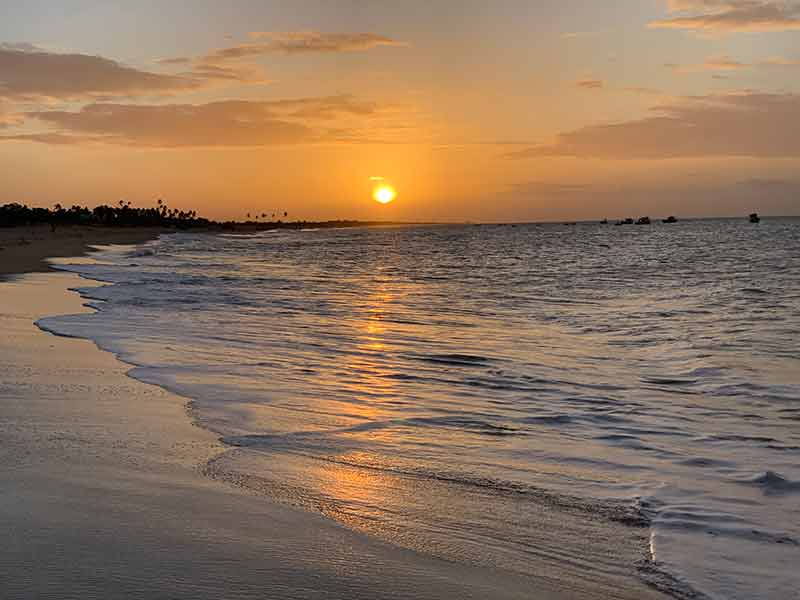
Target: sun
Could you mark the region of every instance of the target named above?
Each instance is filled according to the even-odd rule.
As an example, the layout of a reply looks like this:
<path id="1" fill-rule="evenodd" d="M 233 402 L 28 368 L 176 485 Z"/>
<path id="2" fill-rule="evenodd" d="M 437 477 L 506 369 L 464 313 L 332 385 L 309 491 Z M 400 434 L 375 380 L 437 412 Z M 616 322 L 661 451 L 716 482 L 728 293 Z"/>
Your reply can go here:
<path id="1" fill-rule="evenodd" d="M 394 188 L 389 185 L 384 184 L 382 185 L 376 186 L 373 192 L 373 198 L 378 202 L 382 204 L 388 204 L 392 202 L 396 198 L 397 194 Z"/>

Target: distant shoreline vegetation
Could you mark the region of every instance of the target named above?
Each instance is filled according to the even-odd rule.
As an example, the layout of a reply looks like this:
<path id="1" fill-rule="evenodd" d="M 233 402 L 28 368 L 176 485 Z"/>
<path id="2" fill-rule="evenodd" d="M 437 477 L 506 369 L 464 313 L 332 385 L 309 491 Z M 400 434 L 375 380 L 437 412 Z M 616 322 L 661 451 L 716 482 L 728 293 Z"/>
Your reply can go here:
<path id="1" fill-rule="evenodd" d="M 30 207 L 17 203 L 11 203 L 0 206 L 0 227 L 10 227 L 40 225 L 49 225 L 54 232 L 58 226 L 72 226 L 76 225 L 114 227 L 159 227 L 181 229 L 203 229 L 207 230 L 243 232 L 277 229 L 336 228 L 365 226 L 396 225 L 401 223 L 348 220 L 337 220 L 317 222 L 307 221 L 268 221 L 250 220 L 241 222 L 233 221 L 214 221 L 197 215 L 196 211 L 171 208 L 160 199 L 156 206 L 151 208 L 139 208 L 132 206 L 130 202 L 120 201 L 115 205 L 99 205 L 92 209 L 76 205 L 67 208 L 57 203 L 53 208 Z"/>

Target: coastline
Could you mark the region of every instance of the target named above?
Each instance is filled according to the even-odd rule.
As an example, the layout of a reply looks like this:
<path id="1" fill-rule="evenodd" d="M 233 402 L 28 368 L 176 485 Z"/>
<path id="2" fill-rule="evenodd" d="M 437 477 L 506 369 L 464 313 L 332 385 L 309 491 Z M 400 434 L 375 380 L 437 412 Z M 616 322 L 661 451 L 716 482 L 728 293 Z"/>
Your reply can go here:
<path id="1" fill-rule="evenodd" d="M 148 227 L 122 228 L 87 226 L 59 226 L 54 232 L 46 225 L 0 228 L 0 280 L 26 273 L 52 271 L 47 259 L 82 256 L 91 251 L 93 245 L 120 244 L 139 244 L 156 238 L 161 234 L 172 230 Z"/>
<path id="2" fill-rule="evenodd" d="M 214 435 L 191 424 L 184 398 L 126 376 L 129 367 L 87 341 L 53 336 L 36 328 L 33 322 L 44 316 L 89 311 L 69 288 L 87 283 L 73 274 L 53 273 L 28 274 L 0 284 L 0 324 L 7 333 L 0 342 L 4 368 L 0 382 L 0 457 L 12 468 L 0 475 L 0 522 L 12 539 L 0 552 L 0 565 L 18 576 L 4 586 L 8 597 L 55 597 L 285 598 L 331 597 L 352 598 L 594 598 L 599 591 L 591 582 L 570 580 L 568 571 L 539 573 L 524 578 L 505 571 L 454 564 L 397 548 L 315 516 L 203 476 L 200 469 L 223 450 Z M 664 598 L 645 584 L 624 579 L 615 591 L 603 590 L 604 598 Z M 96 240 L 81 237 L 82 253 L 93 243 L 135 243 L 129 238 Z"/>

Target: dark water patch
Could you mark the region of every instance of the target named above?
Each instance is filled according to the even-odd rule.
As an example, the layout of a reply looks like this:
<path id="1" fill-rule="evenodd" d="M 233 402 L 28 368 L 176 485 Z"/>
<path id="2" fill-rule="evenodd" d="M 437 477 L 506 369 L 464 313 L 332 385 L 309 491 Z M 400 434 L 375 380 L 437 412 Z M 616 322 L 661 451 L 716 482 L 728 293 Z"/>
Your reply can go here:
<path id="1" fill-rule="evenodd" d="M 688 386 L 697 385 L 697 380 L 680 377 L 642 377 L 642 383 L 655 385 L 676 386 Z"/>
<path id="2" fill-rule="evenodd" d="M 457 366 L 480 367 L 491 364 L 494 360 L 490 358 L 482 356 L 463 354 L 433 354 L 431 355 L 408 355 L 408 358 L 424 362 Z"/>
<path id="3" fill-rule="evenodd" d="M 796 445 L 782 444 L 767 444 L 765 447 L 771 450 L 775 450 L 781 452 L 800 452 L 800 446 Z"/>
<path id="4" fill-rule="evenodd" d="M 732 468 L 736 466 L 735 462 L 725 460 L 702 457 L 693 457 L 678 461 L 680 464 L 691 467 L 706 468 Z"/>
<path id="5" fill-rule="evenodd" d="M 697 438 L 697 441 L 714 443 L 719 442 L 730 442 L 753 443 L 761 444 L 774 443 L 779 442 L 775 438 L 767 436 L 761 436 L 753 435 L 753 436 L 734 434 L 718 434 Z"/>
<path id="6" fill-rule="evenodd" d="M 775 495 L 800 493 L 800 481 L 792 481 L 781 475 L 773 471 L 767 471 L 751 478 L 739 481 L 740 483 L 755 486 L 761 488 L 764 493 L 770 495 Z"/>
<path id="7" fill-rule="evenodd" d="M 530 424 L 557 425 L 565 425 L 573 422 L 573 418 L 569 415 L 563 414 L 558 415 L 536 416 L 527 417 L 520 419 L 520 422 Z"/>
<path id="8" fill-rule="evenodd" d="M 723 526 L 724 518 L 720 515 L 712 519 L 704 519 L 697 515 L 693 515 L 683 518 L 658 518 L 654 525 L 659 530 L 670 530 L 681 533 L 690 533 L 771 544 L 778 544 L 796 547 L 800 546 L 800 541 L 795 537 L 787 533 L 758 529 L 747 526 L 745 522 L 742 526 Z"/>
<path id="9" fill-rule="evenodd" d="M 525 433 L 507 426 L 501 425 L 476 418 L 470 418 L 466 416 L 460 416 L 458 417 L 443 417 L 413 418 L 392 422 L 400 425 L 434 427 L 443 427 L 454 428 L 473 433 L 478 433 L 483 435 L 498 436 L 521 435 Z"/>
<path id="10" fill-rule="evenodd" d="M 663 427 L 659 429 L 635 427 L 627 426 L 629 427 L 615 427 L 609 428 L 613 431 L 617 431 L 622 434 L 628 436 L 634 436 L 638 438 L 651 437 L 669 437 L 673 436 L 682 437 L 690 437 L 693 435 L 679 428 L 671 427 Z"/>

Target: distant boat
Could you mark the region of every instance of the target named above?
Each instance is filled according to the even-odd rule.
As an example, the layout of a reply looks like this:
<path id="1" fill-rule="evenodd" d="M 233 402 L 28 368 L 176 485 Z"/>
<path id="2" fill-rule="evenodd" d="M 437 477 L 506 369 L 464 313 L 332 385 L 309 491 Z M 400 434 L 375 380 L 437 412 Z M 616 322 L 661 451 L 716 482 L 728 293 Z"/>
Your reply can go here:
<path id="1" fill-rule="evenodd" d="M 629 217 L 623 220 L 618 221 L 614 224 L 618 226 L 623 225 L 631 225 L 635 223 L 634 219 Z"/>
<path id="2" fill-rule="evenodd" d="M 607 225 L 609 223 L 608 219 L 603 219 L 600 223 L 600 224 Z"/>
<path id="3" fill-rule="evenodd" d="M 758 214 L 757 213 L 753 213 L 749 215 L 749 219 L 750 223 L 760 223 L 760 218 Z"/>
<path id="4" fill-rule="evenodd" d="M 651 224 L 651 221 L 649 217 L 645 216 L 646 217 L 642 217 L 637 220 L 636 224 L 643 225 L 647 225 Z"/>
<path id="5" fill-rule="evenodd" d="M 668 224 L 677 223 L 678 221 L 676 217 L 674 216 L 669 216 L 668 218 L 664 219 L 662 219 L 662 223 Z"/>

